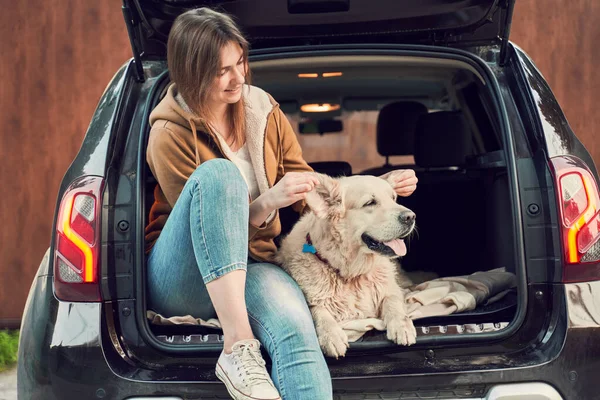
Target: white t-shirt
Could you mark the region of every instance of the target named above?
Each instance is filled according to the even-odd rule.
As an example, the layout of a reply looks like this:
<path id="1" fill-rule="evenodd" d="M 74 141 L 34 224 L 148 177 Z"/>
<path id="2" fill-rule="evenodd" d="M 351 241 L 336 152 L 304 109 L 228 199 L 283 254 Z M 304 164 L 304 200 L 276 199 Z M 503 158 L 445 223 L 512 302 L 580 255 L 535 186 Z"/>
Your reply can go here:
<path id="1" fill-rule="evenodd" d="M 256 199 L 260 194 L 258 184 L 252 163 L 249 152 L 247 144 L 246 143 L 236 152 L 231 151 L 230 157 L 232 162 L 237 166 L 246 182 L 248 187 L 250 196 L 252 201 Z"/>

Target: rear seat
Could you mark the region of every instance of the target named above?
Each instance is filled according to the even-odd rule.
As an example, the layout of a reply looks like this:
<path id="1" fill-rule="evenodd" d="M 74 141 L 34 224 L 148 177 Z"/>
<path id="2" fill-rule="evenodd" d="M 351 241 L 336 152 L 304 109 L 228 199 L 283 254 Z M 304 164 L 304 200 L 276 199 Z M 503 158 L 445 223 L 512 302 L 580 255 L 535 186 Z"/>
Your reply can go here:
<path id="1" fill-rule="evenodd" d="M 468 171 L 465 166 L 467 156 L 472 154 L 472 134 L 461 113 L 454 111 L 427 114 L 421 117 L 416 125 L 415 150 L 415 161 L 418 167 L 417 174 L 419 180 L 418 187 L 414 194 L 407 198 L 401 198 L 400 202 L 416 212 L 418 233 L 410 240 L 408 253 L 402 262 L 405 269 L 433 270 L 441 276 L 468 274 L 474 270 L 487 269 L 485 265 L 477 265 L 484 262 L 485 234 L 485 188 L 484 181 L 478 172 Z"/>
<path id="2" fill-rule="evenodd" d="M 308 164 L 317 172 L 325 174 L 333 177 L 346 176 L 352 176 L 352 169 L 351 165 L 347 162 L 343 161 L 324 161 L 320 162 L 312 162 Z"/>
<path id="3" fill-rule="evenodd" d="M 415 164 L 427 171 L 439 170 L 448 171 L 464 167 L 467 156 L 472 153 L 472 135 L 464 117 L 460 111 L 441 111 L 428 114 L 420 117 L 416 124 L 414 157 L 415 156 Z M 454 171 L 451 175 L 457 175 Z"/>
<path id="4" fill-rule="evenodd" d="M 389 162 L 389 156 L 414 155 L 415 130 L 417 122 L 420 117 L 427 114 L 427 109 L 423 104 L 416 102 L 395 102 L 385 105 L 379 112 L 377 123 L 377 149 L 378 153 L 386 158 L 385 164 L 381 167 L 371 168 L 362 172 L 360 174 L 379 176 L 398 168 L 414 168 L 413 165 L 392 166 Z"/>

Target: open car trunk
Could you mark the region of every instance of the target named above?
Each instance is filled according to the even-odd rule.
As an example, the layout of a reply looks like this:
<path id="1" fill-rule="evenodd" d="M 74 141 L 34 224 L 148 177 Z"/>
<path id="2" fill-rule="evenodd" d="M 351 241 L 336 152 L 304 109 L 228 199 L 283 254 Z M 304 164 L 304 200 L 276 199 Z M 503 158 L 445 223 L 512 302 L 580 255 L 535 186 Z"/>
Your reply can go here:
<path id="1" fill-rule="evenodd" d="M 408 254 L 399 261 L 405 271 L 426 271 L 441 277 L 455 277 L 497 269 L 514 274 L 514 284 L 502 290 L 502 295 L 489 305 L 483 300 L 473 309 L 448 315 L 437 315 L 415 320 L 418 336 L 417 345 L 432 343 L 452 345 L 462 342 L 498 339 L 515 331 L 522 320 L 525 295 L 524 265 L 517 265 L 515 228 L 508 151 L 504 135 L 508 135 L 495 86 L 485 68 L 462 53 L 377 50 L 347 50 L 341 51 L 324 50 L 308 53 L 286 51 L 282 54 L 266 53 L 256 55 L 250 60 L 254 84 L 269 92 L 279 103 L 297 131 L 305 157 L 316 171 L 334 176 L 356 174 L 380 175 L 395 169 L 414 168 L 419 179 L 417 192 L 398 201 L 416 213 L 418 232 L 408 243 Z M 188 348 L 197 352 L 217 350 L 221 345 L 221 331 L 215 328 L 192 325 L 166 325 L 146 320 L 156 345 L 167 352 L 176 347 Z M 384 332 L 372 330 L 351 345 L 348 351 L 397 346 L 387 340 Z M 411 118 L 408 107 L 396 112 L 397 122 L 378 122 L 385 107 L 393 103 L 421 105 L 426 110 Z M 280 211 L 284 235 L 298 218 L 289 208 Z M 155 181 L 147 169 L 146 216 L 152 201 L 152 191 Z M 319 113 L 303 111 L 307 104 L 330 105 Z M 157 93 L 165 92 L 166 81 Z"/>

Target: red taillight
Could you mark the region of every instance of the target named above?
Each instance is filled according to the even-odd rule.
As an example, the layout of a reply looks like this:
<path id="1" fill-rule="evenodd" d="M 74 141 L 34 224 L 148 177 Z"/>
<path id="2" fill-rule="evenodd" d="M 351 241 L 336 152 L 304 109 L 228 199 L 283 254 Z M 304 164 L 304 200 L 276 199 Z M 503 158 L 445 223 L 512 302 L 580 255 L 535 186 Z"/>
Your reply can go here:
<path id="1" fill-rule="evenodd" d="M 98 271 L 99 260 L 101 203 L 100 199 L 103 183 L 102 178 L 90 176 L 80 178 L 71 184 L 62 198 L 56 223 L 56 241 L 54 265 L 54 288 L 57 298 L 67 301 L 101 301 Z"/>
<path id="2" fill-rule="evenodd" d="M 596 180 L 584 162 L 577 158 L 569 156 L 562 156 L 551 159 L 556 181 L 558 197 L 565 265 L 563 270 L 563 280 L 567 282 L 577 282 L 600 279 L 600 197 Z"/>

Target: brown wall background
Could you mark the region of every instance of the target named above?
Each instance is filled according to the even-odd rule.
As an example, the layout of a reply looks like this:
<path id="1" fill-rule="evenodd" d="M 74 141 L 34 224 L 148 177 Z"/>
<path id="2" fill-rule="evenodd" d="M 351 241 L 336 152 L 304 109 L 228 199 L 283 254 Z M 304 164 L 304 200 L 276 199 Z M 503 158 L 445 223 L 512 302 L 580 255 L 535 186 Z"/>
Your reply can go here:
<path id="1" fill-rule="evenodd" d="M 3 0 L 0 15 L 0 188 L 3 199 L 0 204 L 0 320 L 20 318 L 32 279 L 49 244 L 53 214 L 59 183 L 78 150 L 97 103 L 108 82 L 120 66 L 132 55 L 118 0 L 89 1 L 71 0 Z"/>
<path id="2" fill-rule="evenodd" d="M 0 326 L 19 321 L 31 282 L 49 242 L 54 207 L 59 183 L 79 147 L 99 98 L 112 75 L 131 55 L 129 44 L 118 0 L 89 1 L 69 0 L 2 0 L 0 16 L 0 189 L 3 195 L 0 205 Z M 595 105 L 600 102 L 600 80 L 595 73 L 600 64 L 600 55 L 592 44 L 600 42 L 600 3 L 595 0 L 517 0 L 511 39 L 528 52 L 551 85 L 575 131 L 600 165 L 600 145 L 596 140 L 600 123 L 600 113 L 596 112 Z"/>
<path id="3" fill-rule="evenodd" d="M 529 54 L 548 82 L 561 106 L 573 130 L 593 156 L 597 168 L 600 168 L 600 144 L 598 140 L 600 133 L 600 114 L 597 109 L 600 99 L 600 78 L 597 71 L 600 66 L 600 53 L 597 46 L 600 41 L 600 2 L 596 0 L 517 0 L 510 39 Z"/>

